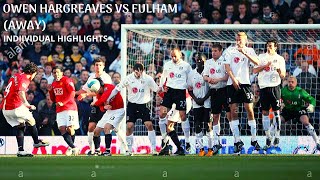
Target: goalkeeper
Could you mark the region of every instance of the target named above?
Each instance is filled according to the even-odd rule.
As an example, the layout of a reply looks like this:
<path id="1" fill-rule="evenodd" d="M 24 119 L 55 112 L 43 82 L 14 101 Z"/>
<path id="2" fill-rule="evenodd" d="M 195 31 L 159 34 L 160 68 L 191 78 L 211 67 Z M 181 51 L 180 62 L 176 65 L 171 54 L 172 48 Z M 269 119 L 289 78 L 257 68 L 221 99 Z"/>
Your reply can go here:
<path id="1" fill-rule="evenodd" d="M 281 91 L 281 95 L 283 102 L 283 106 L 284 106 L 281 113 L 282 118 L 286 121 L 293 120 L 293 122 L 295 122 L 299 119 L 301 123 L 305 126 L 315 142 L 317 150 L 320 150 L 320 146 L 318 137 L 313 126 L 310 124 L 308 114 L 314 112 L 314 108 L 316 104 L 316 100 L 303 89 L 299 87 L 297 87 L 297 80 L 294 76 L 290 76 L 288 80 L 288 86 L 284 87 Z M 308 106 L 307 107 L 303 104 L 308 104 Z"/>

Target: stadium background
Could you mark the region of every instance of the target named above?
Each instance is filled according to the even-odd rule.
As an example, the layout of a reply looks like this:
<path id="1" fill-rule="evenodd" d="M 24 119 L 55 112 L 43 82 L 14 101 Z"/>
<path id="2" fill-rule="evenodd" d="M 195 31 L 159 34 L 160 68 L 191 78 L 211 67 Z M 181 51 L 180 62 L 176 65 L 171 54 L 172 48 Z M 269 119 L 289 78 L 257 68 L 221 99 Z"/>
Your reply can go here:
<path id="1" fill-rule="evenodd" d="M 86 14 L 18 14 L 1 12 L 0 21 L 1 38 L 0 43 L 1 92 L 0 97 L 1 102 L 6 84 L 11 75 L 20 71 L 26 63 L 33 62 L 39 65 L 39 73 L 29 87 L 28 96 L 30 103 L 38 107 L 38 111 L 34 112 L 39 130 L 39 134 L 43 136 L 59 135 L 55 121 L 54 105 L 47 100 L 45 86 L 47 82 L 51 83 L 53 78 L 50 72 L 50 66 L 60 65 L 65 67 L 65 75 L 74 79 L 78 91 L 85 82 L 92 71 L 91 63 L 94 58 L 101 57 L 106 59 L 106 71 L 112 76 L 112 80 L 116 84 L 120 81 L 121 63 L 120 59 L 121 43 L 121 37 L 120 32 L 122 24 L 240 24 L 313 24 L 320 23 L 319 9 L 320 1 L 303 1 L 298 0 L 288 1 L 280 0 L 276 6 L 272 1 L 263 0 L 259 1 L 242 1 L 230 0 L 222 1 L 216 0 L 195 2 L 187 0 L 172 0 L 164 1 L 138 0 L 130 1 L 120 0 L 110 1 L 106 0 L 96 1 L 53 1 L 23 0 L 19 1 L 8 0 L 0 2 L 1 10 L 4 3 L 113 3 L 152 3 L 156 4 L 169 3 L 178 3 L 178 14 L 142 14 L 138 13 L 132 14 L 123 14 L 115 12 L 111 14 L 98 14 L 94 13 Z M 279 53 L 285 57 L 288 76 L 293 73 L 298 79 L 298 85 L 307 90 L 317 101 L 316 112 L 311 114 L 311 122 L 319 135 L 319 85 L 320 51 L 316 46 L 316 41 L 320 40 L 318 31 L 310 33 L 305 37 L 299 37 L 295 32 L 286 32 L 287 43 L 281 47 Z M 215 42 L 206 42 L 163 39 L 152 41 L 147 38 L 140 38 L 136 33 L 129 33 L 133 36 L 127 40 L 132 46 L 128 52 L 129 62 L 142 62 L 148 67 L 147 72 L 157 80 L 161 72 L 161 66 L 169 57 L 169 52 L 172 47 L 179 46 L 183 53 L 185 60 L 193 65 L 197 53 L 204 53 L 210 59 L 210 46 Z M 29 45 L 12 57 L 8 56 L 10 49 L 22 42 L 3 43 L 3 37 L 10 34 L 29 35 L 92 35 L 97 36 L 104 35 L 108 36 L 108 42 L 88 43 L 64 43 L 58 44 L 37 42 Z M 37 21 L 44 20 L 48 24 L 44 32 L 31 29 L 11 29 L 11 31 L 5 31 L 2 25 L 5 20 L 15 20 L 19 21 L 30 20 Z M 90 99 L 86 99 L 83 103 L 78 101 L 79 115 L 81 127 L 77 135 L 86 135 L 87 129 Z M 281 134 L 286 136 L 307 135 L 307 131 L 298 123 L 286 122 L 283 126 Z M 1 113 L 0 122 L 0 135 L 5 136 L 15 135 Z M 231 135 L 228 124 L 224 117 L 221 121 L 221 135 Z M 257 104 L 255 111 L 258 122 L 258 135 L 262 135 L 261 113 Z M 153 105 L 154 109 L 152 116 L 158 135 L 156 105 L 160 100 L 155 97 Z M 147 135 L 146 131 L 141 122 L 137 122 L 135 135 Z M 241 134 L 245 135 L 249 134 L 245 119 L 245 113 L 242 113 Z M 254 76 L 252 76 L 253 88 L 257 101 L 259 93 Z M 300 38 L 307 38 L 310 43 L 304 46 L 296 45 Z M 257 54 L 264 51 L 264 45 L 254 46 Z M 297 59 L 297 51 L 305 55 L 303 60 Z M 193 121 L 190 117 L 191 133 L 193 133 Z M 181 136 L 182 131 L 178 125 L 178 131 Z M 224 48 L 231 44 L 225 42 Z M 303 50 L 305 48 L 313 49 L 311 51 Z M 153 67 L 149 62 L 156 62 Z M 233 39 L 233 35 L 229 35 L 229 39 Z"/>

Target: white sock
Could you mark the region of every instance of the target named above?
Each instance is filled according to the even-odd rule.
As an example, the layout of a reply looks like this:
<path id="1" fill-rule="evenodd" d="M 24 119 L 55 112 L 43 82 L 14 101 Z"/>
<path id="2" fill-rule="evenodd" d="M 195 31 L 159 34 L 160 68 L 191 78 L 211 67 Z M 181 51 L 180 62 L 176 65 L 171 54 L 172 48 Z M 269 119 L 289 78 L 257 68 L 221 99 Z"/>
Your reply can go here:
<path id="1" fill-rule="evenodd" d="M 262 117 L 263 129 L 265 132 L 267 138 L 270 139 L 271 139 L 270 128 L 270 121 L 269 116 L 265 116 L 263 115 Z"/>
<path id="2" fill-rule="evenodd" d="M 150 141 L 152 149 L 153 150 L 157 149 L 156 148 L 156 134 L 154 130 L 150 131 L 148 131 L 148 137 Z"/>
<path id="3" fill-rule="evenodd" d="M 219 145 L 220 141 L 220 136 L 219 138 L 220 134 L 220 123 L 218 123 L 218 124 L 213 126 L 213 133 L 212 131 L 213 135 L 213 144 L 215 145 Z"/>
<path id="4" fill-rule="evenodd" d="M 240 135 L 239 124 L 239 120 L 234 120 L 230 122 L 230 127 L 234 137 L 234 142 L 236 143 L 240 141 Z"/>
<path id="5" fill-rule="evenodd" d="M 187 120 L 181 123 L 182 129 L 184 133 L 185 138 L 185 142 L 188 143 L 190 143 L 190 139 L 189 141 L 190 135 L 190 124 L 188 118 Z"/>
<path id="6" fill-rule="evenodd" d="M 124 144 L 125 151 L 128 151 L 129 150 L 127 141 L 126 140 L 125 134 L 118 132 L 115 131 L 118 138 L 121 143 L 122 141 L 123 146 Z"/>
<path id="7" fill-rule="evenodd" d="M 166 134 L 167 136 L 166 127 L 167 119 L 165 118 L 160 118 L 159 121 L 159 126 L 162 137 L 162 139 L 165 139 Z"/>
<path id="8" fill-rule="evenodd" d="M 311 135 L 315 143 L 318 144 L 319 142 L 319 140 L 314 128 L 310 123 L 309 125 L 305 127 L 307 128 L 309 134 Z"/>
<path id="9" fill-rule="evenodd" d="M 87 133 L 88 137 L 88 141 L 91 153 L 93 153 L 95 151 L 95 147 L 93 141 L 94 132 L 89 132 Z"/>
<path id="10" fill-rule="evenodd" d="M 196 134 L 196 148 L 200 148 L 199 149 L 203 148 L 203 133 L 201 132 L 198 134 Z"/>
<path id="11" fill-rule="evenodd" d="M 252 143 L 254 141 L 256 141 L 257 128 L 256 127 L 256 121 L 254 120 L 250 120 L 249 119 L 248 124 L 250 127 L 251 135 L 252 135 L 251 139 Z"/>
<path id="12" fill-rule="evenodd" d="M 128 148 L 129 152 L 132 152 L 132 145 L 133 147 L 134 139 L 133 134 L 132 134 L 128 136 L 126 136 L 126 140 L 128 145 Z"/>
<path id="13" fill-rule="evenodd" d="M 213 137 L 213 133 L 214 135 L 213 131 L 209 131 L 211 132 L 206 132 L 206 135 L 208 139 L 208 148 L 212 148 L 213 146 L 213 144 L 212 144 L 214 140 Z"/>
<path id="14" fill-rule="evenodd" d="M 281 122 L 280 111 L 278 110 L 279 111 L 275 111 L 274 114 L 273 122 L 275 130 L 275 137 L 278 138 L 280 137 L 281 126 Z"/>

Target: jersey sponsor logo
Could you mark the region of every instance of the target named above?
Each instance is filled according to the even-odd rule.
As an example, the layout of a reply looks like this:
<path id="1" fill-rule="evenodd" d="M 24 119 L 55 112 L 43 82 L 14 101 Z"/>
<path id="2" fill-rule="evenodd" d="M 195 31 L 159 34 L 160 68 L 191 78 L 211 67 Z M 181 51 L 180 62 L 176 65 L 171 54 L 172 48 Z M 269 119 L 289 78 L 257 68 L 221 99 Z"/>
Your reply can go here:
<path id="1" fill-rule="evenodd" d="M 264 70 L 264 71 L 269 72 L 271 68 L 268 66 L 269 67 L 265 67 Z"/>
<path id="2" fill-rule="evenodd" d="M 215 69 L 213 68 L 210 69 L 210 74 L 215 74 Z"/>
<path id="3" fill-rule="evenodd" d="M 55 88 L 54 90 L 54 94 L 57 95 L 63 95 L 63 89 L 61 88 Z"/>
<path id="4" fill-rule="evenodd" d="M 144 92 L 144 89 L 138 89 L 137 87 L 133 87 L 132 90 L 133 93 L 135 94 L 139 92 Z"/>
<path id="5" fill-rule="evenodd" d="M 174 72 L 170 72 L 169 75 L 170 78 L 175 78 L 173 77 L 180 78 L 181 78 L 181 74 L 175 74 Z"/>
<path id="6" fill-rule="evenodd" d="M 200 89 L 202 84 L 201 82 L 198 82 L 195 84 L 196 88 Z"/>
<path id="7" fill-rule="evenodd" d="M 239 63 L 240 59 L 239 57 L 235 57 L 234 60 L 235 63 Z"/>

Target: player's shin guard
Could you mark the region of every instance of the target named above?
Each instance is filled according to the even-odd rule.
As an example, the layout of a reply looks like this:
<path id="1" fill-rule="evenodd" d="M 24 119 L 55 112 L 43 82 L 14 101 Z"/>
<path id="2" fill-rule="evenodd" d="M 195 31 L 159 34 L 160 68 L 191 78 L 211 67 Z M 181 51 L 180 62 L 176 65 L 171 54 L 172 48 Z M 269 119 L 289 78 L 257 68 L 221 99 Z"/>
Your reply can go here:
<path id="1" fill-rule="evenodd" d="M 100 148 L 100 143 L 101 141 L 100 136 L 93 136 L 93 138 L 94 146 L 95 150 L 99 150 Z"/>
<path id="2" fill-rule="evenodd" d="M 251 140 L 252 142 L 256 141 L 257 128 L 256 127 L 256 121 L 254 120 L 249 120 L 248 123 L 249 127 L 250 125 L 251 136 L 252 134 Z"/>
<path id="3" fill-rule="evenodd" d="M 87 133 L 88 139 L 88 141 L 91 152 L 92 154 L 94 152 L 95 148 L 93 141 L 94 132 L 89 132 Z"/>
<path id="4" fill-rule="evenodd" d="M 148 131 L 148 137 L 150 141 L 152 149 L 152 151 L 156 150 L 156 134 L 154 130 L 150 131 Z"/>
<path id="5" fill-rule="evenodd" d="M 174 130 L 170 132 L 169 135 L 176 146 L 178 150 L 183 150 L 181 146 L 181 144 L 179 140 L 178 136 L 175 130 Z"/>
<path id="6" fill-rule="evenodd" d="M 213 145 L 219 145 L 220 143 L 220 136 L 219 138 L 220 134 L 220 123 L 217 123 L 219 124 L 213 126 L 213 131 L 211 131 L 213 135 Z M 212 148 L 212 146 L 209 146 L 209 148 Z"/>
<path id="7" fill-rule="evenodd" d="M 240 141 L 240 135 L 239 124 L 239 120 L 234 120 L 230 122 L 230 127 L 234 137 L 234 142 L 236 143 Z"/>
<path id="8" fill-rule="evenodd" d="M 263 115 L 262 117 L 263 129 L 265 132 L 266 137 L 269 139 L 271 139 L 270 128 L 270 121 L 269 116 L 265 116 Z"/>
<path id="9" fill-rule="evenodd" d="M 196 136 L 196 148 L 198 149 L 202 149 L 203 147 L 203 133 L 201 132 L 199 133 L 197 133 Z"/>
<path id="10" fill-rule="evenodd" d="M 163 140 L 167 134 L 166 130 L 166 126 L 167 120 L 166 118 L 160 118 L 159 121 L 159 126 L 162 137 Z"/>
<path id="11" fill-rule="evenodd" d="M 65 141 L 68 145 L 69 147 L 74 148 L 75 148 L 74 144 L 70 135 L 67 131 L 66 133 L 62 135 Z"/>
<path id="12" fill-rule="evenodd" d="M 132 152 L 132 148 L 134 140 L 133 133 L 131 135 L 127 136 L 126 135 L 126 139 L 128 146 L 129 153 L 130 152 Z"/>
<path id="13" fill-rule="evenodd" d="M 105 134 L 105 140 L 106 150 L 109 151 L 110 151 L 111 144 L 112 140 L 112 135 L 110 134 Z"/>
<path id="14" fill-rule="evenodd" d="M 279 110 L 275 111 L 274 112 L 274 116 L 273 120 L 275 131 L 275 136 L 276 138 L 280 138 L 281 125 L 281 121 L 280 112 Z"/>
<path id="15" fill-rule="evenodd" d="M 190 135 L 190 124 L 188 118 L 187 120 L 182 122 L 181 124 L 183 132 L 184 132 L 185 140 L 186 143 L 190 143 L 190 139 L 189 141 Z"/>
<path id="16" fill-rule="evenodd" d="M 27 129 L 30 134 L 31 135 L 34 142 L 34 144 L 38 144 L 39 142 L 38 135 L 38 131 L 36 127 L 36 125 L 32 125 L 34 126 L 27 126 Z"/>
<path id="17" fill-rule="evenodd" d="M 310 124 L 306 126 L 307 129 L 309 134 L 310 134 L 317 145 L 319 143 L 319 141 L 318 137 L 314 128 L 311 124 Z"/>
<path id="18" fill-rule="evenodd" d="M 16 132 L 16 138 L 18 147 L 18 151 L 24 151 L 24 127 L 17 127 Z"/>

